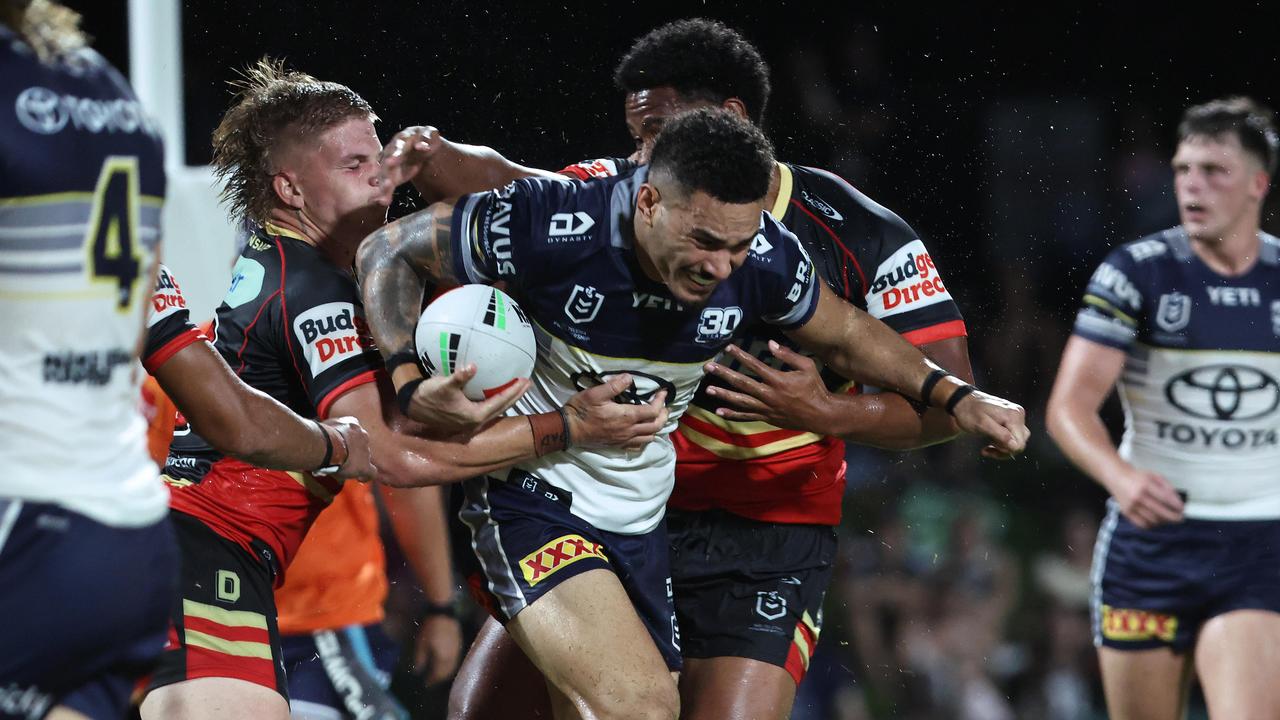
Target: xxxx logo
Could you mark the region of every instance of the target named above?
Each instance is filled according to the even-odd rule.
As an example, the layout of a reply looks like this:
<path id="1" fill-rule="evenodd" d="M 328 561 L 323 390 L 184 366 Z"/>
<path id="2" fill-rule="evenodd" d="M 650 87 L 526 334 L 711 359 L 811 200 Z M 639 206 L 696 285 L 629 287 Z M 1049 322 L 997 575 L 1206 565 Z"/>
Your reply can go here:
<path id="1" fill-rule="evenodd" d="M 1143 641 L 1157 639 L 1170 643 L 1176 635 L 1178 620 L 1176 616 L 1143 610 L 1115 608 L 1103 604 L 1102 609 L 1102 635 L 1108 639 L 1120 641 Z"/>
<path id="2" fill-rule="evenodd" d="M 554 539 L 521 560 L 520 567 L 523 575 L 528 584 L 532 586 L 564 567 L 580 560 L 593 557 L 608 561 L 601 545 L 573 533 Z"/>

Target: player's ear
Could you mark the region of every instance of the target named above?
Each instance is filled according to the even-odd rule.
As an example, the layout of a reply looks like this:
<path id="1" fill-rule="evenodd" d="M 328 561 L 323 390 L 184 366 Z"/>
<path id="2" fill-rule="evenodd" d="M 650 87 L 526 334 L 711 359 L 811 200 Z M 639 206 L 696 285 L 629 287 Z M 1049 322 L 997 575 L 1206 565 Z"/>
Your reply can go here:
<path id="1" fill-rule="evenodd" d="M 750 122 L 745 106 L 742 100 L 736 97 L 731 97 L 722 102 L 722 108 L 734 113 L 742 119 Z"/>
<path id="2" fill-rule="evenodd" d="M 1265 170 L 1260 170 L 1255 173 L 1251 187 L 1253 196 L 1260 201 L 1264 199 L 1269 190 L 1271 178 Z"/>
<path id="3" fill-rule="evenodd" d="M 272 187 L 277 197 L 286 207 L 299 211 L 303 206 L 303 194 L 301 189 L 296 183 L 292 175 L 285 170 L 272 176 Z"/>
<path id="4" fill-rule="evenodd" d="M 661 200 L 661 194 L 655 186 L 649 183 L 645 183 L 641 185 L 637 194 L 636 206 L 637 214 L 645 221 L 646 225 L 652 227 L 655 215 Z"/>

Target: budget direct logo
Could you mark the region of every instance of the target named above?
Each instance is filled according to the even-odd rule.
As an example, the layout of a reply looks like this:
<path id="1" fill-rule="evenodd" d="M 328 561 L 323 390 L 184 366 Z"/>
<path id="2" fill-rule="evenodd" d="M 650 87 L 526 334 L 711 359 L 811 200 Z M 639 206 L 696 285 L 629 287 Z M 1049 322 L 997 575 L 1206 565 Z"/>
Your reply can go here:
<path id="1" fill-rule="evenodd" d="M 561 569 L 581 560 L 589 558 L 597 558 L 609 562 L 601 544 L 590 541 L 575 533 L 559 537 L 547 543 L 537 550 L 524 557 L 520 562 L 520 567 L 525 580 L 532 587 Z"/>
<path id="2" fill-rule="evenodd" d="M 916 240 L 905 245 L 879 265 L 868 295 L 868 309 L 873 316 L 880 318 L 924 307 L 952 299 L 937 271 L 931 256 L 921 241 Z"/>
<path id="3" fill-rule="evenodd" d="M 1166 383 L 1164 391 L 1166 399 L 1185 414 L 1199 419 L 1226 421 L 1249 421 L 1267 416 L 1280 407 L 1280 381 L 1254 367 L 1230 364 L 1215 364 L 1192 369 L 1174 376 Z"/>
<path id="4" fill-rule="evenodd" d="M 153 327 L 162 320 L 186 309 L 187 305 L 178 284 L 165 266 L 160 265 L 156 287 L 151 300 L 152 308 L 147 327 Z"/>
<path id="5" fill-rule="evenodd" d="M 316 306 L 298 316 L 293 323 L 293 328 L 314 377 L 345 360 L 377 348 L 363 318 L 358 315 L 353 303 L 333 302 Z"/>
<path id="6" fill-rule="evenodd" d="M 1178 624 L 1178 616 L 1137 609 L 1115 608 L 1103 604 L 1101 630 L 1105 638 L 1117 641 L 1147 641 L 1156 639 L 1170 643 L 1176 635 Z"/>

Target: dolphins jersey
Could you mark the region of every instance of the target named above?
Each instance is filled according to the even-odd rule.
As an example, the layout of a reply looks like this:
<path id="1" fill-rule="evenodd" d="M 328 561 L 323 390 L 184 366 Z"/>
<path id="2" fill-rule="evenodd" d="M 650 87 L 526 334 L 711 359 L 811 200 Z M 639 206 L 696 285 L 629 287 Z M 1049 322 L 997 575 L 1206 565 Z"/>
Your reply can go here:
<path id="1" fill-rule="evenodd" d="M 451 232 L 456 276 L 478 284 L 503 281 L 534 325 L 539 350 L 530 390 L 515 408 L 521 414 L 543 413 L 561 406 L 571 395 L 624 371 L 634 377 L 634 387 L 621 399 L 643 403 L 665 388 L 670 415 L 658 439 L 639 451 L 573 448 L 516 466 L 567 494 L 571 512 L 600 529 L 623 534 L 646 533 L 659 523 L 674 480 L 675 452 L 669 437 L 704 376 L 703 365 L 719 355 L 741 325 L 763 320 L 786 330 L 805 324 L 816 308 L 817 294 L 814 266 L 794 236 L 763 212 L 759 232 L 743 265 L 717 287 L 703 307 L 683 307 L 664 285 L 647 277 L 638 265 L 632 224 L 636 193 L 647 177 L 647 168 L 591 182 L 525 178 L 501 190 L 465 196 L 456 203 Z"/>
<path id="2" fill-rule="evenodd" d="M 1228 520 L 1280 518 L 1280 311 L 1280 240 L 1261 232 L 1259 258 L 1252 268 L 1238 277 L 1224 277 L 1211 270 L 1194 252 L 1186 232 L 1179 226 L 1114 249 L 1091 278 L 1073 331 L 1077 336 L 1127 352 L 1118 390 L 1124 407 L 1126 429 L 1118 452 L 1135 466 L 1160 473 L 1186 495 L 1185 515 L 1190 518 Z"/>

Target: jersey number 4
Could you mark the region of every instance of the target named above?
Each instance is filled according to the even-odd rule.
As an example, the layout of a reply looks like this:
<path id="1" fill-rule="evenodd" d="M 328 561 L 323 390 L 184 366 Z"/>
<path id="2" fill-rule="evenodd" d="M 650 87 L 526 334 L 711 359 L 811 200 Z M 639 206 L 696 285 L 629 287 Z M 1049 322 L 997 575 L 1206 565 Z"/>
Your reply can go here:
<path id="1" fill-rule="evenodd" d="M 89 250 L 89 266 L 94 281 L 116 284 L 117 307 L 122 310 L 131 307 L 135 284 L 141 273 L 142 254 L 139 248 L 139 218 L 140 202 L 137 157 L 113 156 L 105 160 L 94 192 L 86 239 Z"/>

